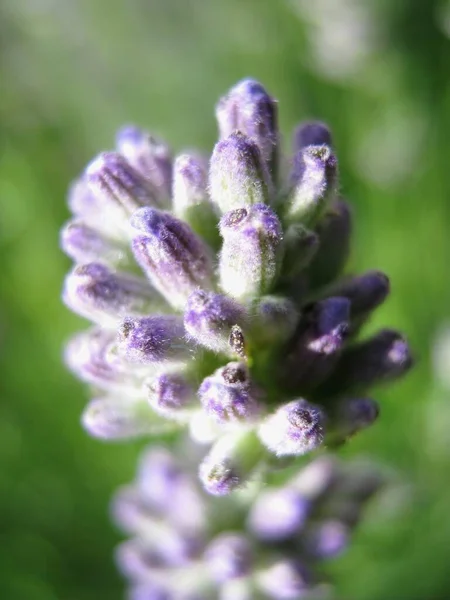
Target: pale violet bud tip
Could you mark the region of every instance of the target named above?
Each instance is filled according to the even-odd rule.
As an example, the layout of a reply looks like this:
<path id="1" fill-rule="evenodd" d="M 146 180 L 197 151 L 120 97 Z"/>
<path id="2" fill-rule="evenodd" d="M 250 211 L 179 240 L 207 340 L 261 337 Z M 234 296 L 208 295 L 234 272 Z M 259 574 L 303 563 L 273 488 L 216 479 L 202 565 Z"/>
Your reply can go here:
<path id="1" fill-rule="evenodd" d="M 128 394 L 132 396 L 142 395 L 142 375 L 130 368 L 130 366 L 113 352 L 116 336 L 114 331 L 101 329 L 97 327 L 74 336 L 65 348 L 65 361 L 69 368 L 81 379 L 99 388 Z"/>
<path id="2" fill-rule="evenodd" d="M 71 220 L 61 230 L 60 243 L 63 251 L 78 264 L 86 263 L 99 260 L 115 265 L 127 265 L 129 261 L 128 257 L 128 253 L 125 247 L 114 240 L 109 238 L 96 229 L 89 226 L 81 220 Z"/>
<path id="3" fill-rule="evenodd" d="M 252 565 L 252 553 L 249 541 L 243 534 L 227 532 L 219 535 L 211 541 L 207 548 L 204 555 L 207 566 L 211 573 L 214 580 L 220 584 L 230 580 L 245 576 L 250 573 Z"/>
<path id="4" fill-rule="evenodd" d="M 294 135 L 294 150 L 300 150 L 308 146 L 321 146 L 323 145 L 332 146 L 332 138 L 330 130 L 326 124 L 319 121 L 301 123 L 295 130 Z"/>
<path id="5" fill-rule="evenodd" d="M 182 373 L 161 373 L 146 382 L 146 386 L 148 395 L 148 400 L 153 409 L 161 414 L 170 418 L 176 418 L 187 408 L 191 406 L 196 396 L 196 392 L 193 386 L 186 376 Z"/>
<path id="6" fill-rule="evenodd" d="M 107 440 L 117 440 L 128 439 L 142 436 L 151 432 L 155 421 L 151 411 L 145 401 L 134 400 L 110 397 L 104 397 L 92 400 L 87 406 L 82 415 L 82 422 L 83 426 L 90 435 L 96 438 Z"/>
<path id="7" fill-rule="evenodd" d="M 99 198 L 104 204 L 106 209 L 110 206 L 118 206 L 123 209 L 125 217 L 131 214 L 140 207 L 157 204 L 154 186 L 128 163 L 124 157 L 114 152 L 104 152 L 95 158 L 87 167 L 85 173 L 86 182 L 93 194 Z"/>
<path id="8" fill-rule="evenodd" d="M 195 291 L 189 296 L 184 313 L 184 324 L 187 334 L 198 343 L 215 352 L 230 353 L 229 339 L 232 326 L 245 323 L 245 310 L 235 301 L 223 295 L 203 291 L 199 289 Z"/>
<path id="9" fill-rule="evenodd" d="M 336 557 L 343 553 L 348 548 L 349 540 L 349 532 L 347 526 L 339 520 L 328 520 L 318 524 L 309 532 L 305 538 L 305 549 L 308 554 L 317 559 L 322 560 L 331 559 Z"/>
<path id="10" fill-rule="evenodd" d="M 212 201 L 222 213 L 247 205 L 269 202 L 270 198 L 268 175 L 257 145 L 251 140 L 240 132 L 235 132 L 215 146 L 210 162 L 209 187 Z"/>
<path id="11" fill-rule="evenodd" d="M 292 189 L 286 201 L 285 212 L 285 217 L 288 222 L 302 222 L 308 226 L 315 225 L 322 215 L 335 195 L 337 183 L 337 160 L 330 147 L 325 145 L 318 146 L 308 146 L 299 152 L 295 160 Z"/>
<path id="12" fill-rule="evenodd" d="M 221 138 L 226 138 L 237 129 L 252 139 L 259 147 L 263 159 L 270 168 L 275 166 L 278 138 L 277 115 L 277 102 L 270 97 L 262 85 L 257 81 L 250 79 L 244 79 L 233 87 L 226 96 L 221 99 L 216 108 L 216 114 Z"/>
<path id="13" fill-rule="evenodd" d="M 405 338 L 395 330 L 385 329 L 367 340 L 354 345 L 346 350 L 339 361 L 335 371 L 324 386 L 322 394 L 339 394 L 365 390 L 375 384 L 395 379 L 403 375 L 411 368 L 413 361 L 409 346 Z"/>
<path id="14" fill-rule="evenodd" d="M 217 462 L 208 455 L 200 465 L 199 476 L 205 490 L 210 494 L 216 496 L 226 496 L 236 489 L 241 486 L 243 482 L 239 473 L 235 466 L 230 459 L 224 457 L 221 461 Z"/>
<path id="15" fill-rule="evenodd" d="M 288 403 L 278 408 L 276 412 L 266 417 L 259 427 L 258 434 L 261 441 L 269 450 L 278 456 L 293 455 L 303 455 L 316 449 L 322 444 L 324 436 L 325 417 L 321 409 L 317 406 L 300 399 Z"/>
<path id="16" fill-rule="evenodd" d="M 299 316 L 298 310 L 293 302 L 287 298 L 276 296 L 264 296 L 254 301 L 251 305 L 250 329 L 252 340 L 256 340 L 259 343 L 277 341 L 284 341 L 292 334 L 297 324 Z"/>
<path id="17" fill-rule="evenodd" d="M 252 382 L 246 364 L 238 362 L 232 362 L 217 370 L 214 374 L 204 379 L 198 391 L 199 398 L 208 416 L 218 423 L 223 423 L 239 421 L 252 422 L 260 413 L 259 397 L 261 393 Z"/>
<path id="18" fill-rule="evenodd" d="M 320 240 L 320 245 L 309 266 L 308 271 L 308 281 L 311 288 L 315 288 L 323 286 L 334 280 L 341 272 L 347 260 L 349 254 L 352 229 L 352 214 L 349 205 L 344 201 L 339 199 L 332 203 L 329 209 L 325 214 L 317 225 L 316 232 Z"/>
<path id="19" fill-rule="evenodd" d="M 119 152 L 126 158 L 130 165 L 153 184 L 158 199 L 162 202 L 167 202 L 171 194 L 172 172 L 172 159 L 171 152 L 168 146 L 145 131 L 133 126 L 126 126 L 119 130 L 116 136 L 116 145 Z"/>
<path id="20" fill-rule="evenodd" d="M 269 566 L 259 574 L 257 579 L 259 586 L 268 597 L 274 600 L 300 600 L 308 597 L 311 590 L 311 577 L 307 569 L 300 561 L 292 559 L 282 559 Z"/>
<path id="21" fill-rule="evenodd" d="M 257 538 L 266 541 L 282 541 L 291 538 L 301 531 L 311 511 L 311 503 L 293 488 L 287 487 L 278 489 L 263 491 L 258 496 L 250 511 L 248 522 L 249 528 Z"/>
<path id="22" fill-rule="evenodd" d="M 175 309 L 183 309 L 187 299 L 191 293 L 199 287 L 208 288 L 212 287 L 213 267 L 209 249 L 187 224 L 165 212 L 150 208 L 143 208 L 135 212 L 131 220 L 132 227 L 137 230 L 133 237 L 132 248 L 135 258 L 154 286 Z"/>
<path id="23" fill-rule="evenodd" d="M 162 363 L 168 361 L 185 360 L 189 355 L 190 351 L 184 340 L 185 334 L 182 319 L 171 315 L 153 315 L 149 317 L 135 318 L 125 318 L 120 325 L 118 347 L 121 354 L 129 361 L 142 364 Z"/>
<path id="24" fill-rule="evenodd" d="M 245 431 L 232 434 L 222 435 L 214 444 L 200 466 L 199 471 L 199 477 L 205 490 L 212 495 L 224 496 L 229 494 L 234 490 L 244 485 L 262 458 L 264 451 L 257 437 L 253 431 Z"/>
<path id="25" fill-rule="evenodd" d="M 225 292 L 238 299 L 248 300 L 268 292 L 272 286 L 277 275 L 283 254 L 283 234 L 281 225 L 277 216 L 271 208 L 263 204 L 254 205 L 230 211 L 223 216 L 220 222 L 220 232 L 223 238 L 223 244 L 219 262 L 219 269 L 220 285 Z"/>
<path id="26" fill-rule="evenodd" d="M 114 327 L 126 315 L 141 315 L 152 310 L 164 307 L 164 302 L 157 292 L 151 289 L 145 280 L 125 273 L 115 273 L 102 263 L 90 263 L 78 266 L 67 276 L 64 287 L 63 298 L 66 303 L 73 311 L 86 318 L 101 325 Z"/>
<path id="27" fill-rule="evenodd" d="M 307 464 L 297 473 L 291 481 L 291 484 L 298 493 L 312 502 L 324 496 L 335 483 L 340 475 L 340 470 L 338 460 L 330 454 L 318 457 Z"/>
<path id="28" fill-rule="evenodd" d="M 317 385 L 329 374 L 336 363 L 348 334 L 350 314 L 350 302 L 347 298 L 333 297 L 312 304 L 305 308 L 296 331 L 290 343 L 283 361 L 283 366 L 282 370 L 286 385 L 292 388 L 308 389 Z"/>

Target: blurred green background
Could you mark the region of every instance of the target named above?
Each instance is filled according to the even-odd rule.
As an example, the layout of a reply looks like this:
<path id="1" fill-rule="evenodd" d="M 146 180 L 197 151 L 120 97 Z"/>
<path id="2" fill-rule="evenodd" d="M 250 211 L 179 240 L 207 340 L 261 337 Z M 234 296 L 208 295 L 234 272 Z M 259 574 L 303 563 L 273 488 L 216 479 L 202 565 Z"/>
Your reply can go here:
<path id="1" fill-rule="evenodd" d="M 0 6 L 0 279 L 0 598 L 7 600 L 119 600 L 124 592 L 110 556 L 118 535 L 108 521 L 107 504 L 114 488 L 132 477 L 139 444 L 108 445 L 89 439 L 78 424 L 87 391 L 66 372 L 61 360 L 62 341 L 83 324 L 60 304 L 60 288 L 70 262 L 58 249 L 58 229 L 69 216 L 64 200 L 68 184 L 96 152 L 111 147 L 115 130 L 123 123 L 135 122 L 166 138 L 176 151 L 193 146 L 210 151 L 215 140 L 214 103 L 234 82 L 247 75 L 260 79 L 280 102 L 281 129 L 287 146 L 292 125 L 308 116 L 323 119 L 332 126 L 341 167 L 343 192 L 354 204 L 357 222 L 351 266 L 356 269 L 379 268 L 391 275 L 393 293 L 370 327 L 387 324 L 406 331 L 418 358 L 417 369 L 404 381 L 378 393 L 383 415 L 375 428 L 355 441 L 345 453 L 364 453 L 382 460 L 416 486 L 415 496 L 402 512 L 383 521 L 369 519 L 358 531 L 351 552 L 329 566 L 344 600 L 394 598 L 431 599 L 450 598 L 450 391 L 435 377 L 430 354 L 435 333 L 450 315 L 450 201 L 449 176 L 450 154 L 450 4 L 426 0 L 71 0 L 3 0 Z"/>

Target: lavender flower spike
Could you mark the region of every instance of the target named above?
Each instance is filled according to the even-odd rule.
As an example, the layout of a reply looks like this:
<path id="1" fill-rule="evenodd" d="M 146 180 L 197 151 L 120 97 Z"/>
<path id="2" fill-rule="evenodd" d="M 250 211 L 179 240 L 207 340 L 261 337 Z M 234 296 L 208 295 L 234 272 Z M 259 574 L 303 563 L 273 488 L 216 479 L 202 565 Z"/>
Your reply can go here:
<path id="1" fill-rule="evenodd" d="M 186 360 L 190 354 L 190 350 L 184 339 L 184 329 L 182 321 L 179 317 L 171 315 L 153 315 L 149 317 L 133 318 L 125 318 L 120 325 L 118 346 L 120 354 L 129 361 L 133 363 L 145 364 L 165 363 L 169 361 Z"/>
<path id="2" fill-rule="evenodd" d="M 233 354 L 229 341 L 231 329 L 235 325 L 243 325 L 246 321 L 246 312 L 244 308 L 227 296 L 205 291 L 198 289 L 189 296 L 184 315 L 184 325 L 189 336 L 199 344 L 215 352 L 222 352 L 226 354 Z"/>
<path id="3" fill-rule="evenodd" d="M 258 147 L 255 143 L 240 132 L 236 132 L 218 143 L 214 149 L 211 159 L 210 166 L 209 182 L 211 198 L 213 202 L 221 214 L 243 206 L 261 203 L 269 203 L 271 196 L 268 173 L 261 157 Z"/>
<path id="4" fill-rule="evenodd" d="M 270 291 L 278 273 L 283 253 L 283 234 L 280 222 L 274 211 L 269 207 L 263 204 L 256 204 L 227 212 L 222 218 L 219 225 L 223 243 L 219 264 L 219 272 L 220 284 L 223 290 L 234 298 L 242 300 L 249 300 L 266 293 Z"/>
<path id="5" fill-rule="evenodd" d="M 260 397 L 261 393 L 251 380 L 248 370 L 244 363 L 232 362 L 217 370 L 214 374 L 204 379 L 198 391 L 199 398 L 208 416 L 215 421 L 222 424 L 230 422 L 253 422 L 261 412 Z"/>
<path id="6" fill-rule="evenodd" d="M 131 225 L 136 231 L 133 236 L 132 247 L 135 258 L 154 286 L 175 309 L 183 309 L 189 295 L 200 286 L 207 289 L 212 287 L 213 267 L 209 249 L 206 245 L 190 228 L 187 224 L 174 217 L 169 213 L 150 208 L 144 208 L 135 212 L 131 220 Z"/>
<path id="7" fill-rule="evenodd" d="M 152 289 L 144 279 L 125 273 L 115 273 L 103 264 L 97 263 L 91 263 L 78 266 L 66 277 L 63 298 L 67 305 L 75 312 L 92 321 L 108 327 L 116 327 L 121 319 L 127 315 L 132 316 L 142 315 L 149 312 L 166 310 L 166 306 L 163 300 L 156 291 Z"/>
<path id="8" fill-rule="evenodd" d="M 216 116 L 219 127 L 220 139 L 226 138 L 238 129 L 256 143 L 269 170 L 275 174 L 277 166 L 278 129 L 277 120 L 277 102 L 271 97 L 260 83 L 252 79 L 244 79 L 235 85 L 219 102 L 216 107 Z"/>
<path id="9" fill-rule="evenodd" d="M 337 160 L 330 147 L 325 145 L 308 146 L 299 152 L 295 159 L 292 188 L 284 208 L 284 218 L 287 223 L 300 222 L 309 227 L 314 226 L 328 207 L 336 192 L 337 184 Z"/>
<path id="10" fill-rule="evenodd" d="M 324 438 L 325 418 L 324 414 L 319 407 L 308 402 L 303 399 L 292 401 L 280 407 L 272 414 L 265 418 L 259 427 L 258 432 L 259 438 L 266 447 L 277 456 L 302 455 L 318 448 L 322 443 Z"/>

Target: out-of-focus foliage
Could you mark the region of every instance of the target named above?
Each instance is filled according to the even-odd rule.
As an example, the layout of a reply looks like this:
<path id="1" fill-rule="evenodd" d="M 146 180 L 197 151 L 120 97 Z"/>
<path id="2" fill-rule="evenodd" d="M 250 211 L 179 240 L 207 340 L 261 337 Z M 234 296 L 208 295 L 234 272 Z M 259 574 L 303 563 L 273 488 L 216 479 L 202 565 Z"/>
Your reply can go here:
<path id="1" fill-rule="evenodd" d="M 65 205 L 66 186 L 96 151 L 111 147 L 114 133 L 122 123 L 135 122 L 166 138 L 176 150 L 194 146 L 210 150 L 217 135 L 211 106 L 230 85 L 244 76 L 256 77 L 280 100 L 282 132 L 289 132 L 297 121 L 310 117 L 321 118 L 332 126 L 341 168 L 344 192 L 354 205 L 357 223 L 352 260 L 354 269 L 378 268 L 390 274 L 393 294 L 371 325 L 389 324 L 407 333 L 418 358 L 418 368 L 404 381 L 378 394 L 383 410 L 378 424 L 342 454 L 366 453 L 388 464 L 412 482 L 415 492 L 399 515 L 388 502 L 382 514 L 372 514 L 357 534 L 351 552 L 331 565 L 343 598 L 360 600 L 390 597 L 400 599 L 447 598 L 450 594 L 450 577 L 447 564 L 450 541 L 450 445 L 449 441 L 450 389 L 434 374 L 431 358 L 435 332 L 450 314 L 450 192 L 448 166 L 450 160 L 449 9 L 445 2 L 389 1 L 219 0 L 4 0 L 0 7 L 0 257 L 0 597 L 11 600 L 117 600 L 122 597 L 122 585 L 112 564 L 111 550 L 118 537 L 110 525 L 106 508 L 113 489 L 132 476 L 138 445 L 105 446 L 87 437 L 78 424 L 86 393 L 60 363 L 63 340 L 79 326 L 76 319 L 60 304 L 60 287 L 69 262 L 58 249 L 58 229 L 69 214 Z"/>

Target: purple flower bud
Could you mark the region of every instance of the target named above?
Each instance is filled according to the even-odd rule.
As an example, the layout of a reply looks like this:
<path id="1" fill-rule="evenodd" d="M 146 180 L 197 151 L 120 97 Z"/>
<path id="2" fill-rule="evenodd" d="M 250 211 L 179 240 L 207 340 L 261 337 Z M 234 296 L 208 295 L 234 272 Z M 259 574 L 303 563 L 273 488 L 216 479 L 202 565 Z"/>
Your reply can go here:
<path id="1" fill-rule="evenodd" d="M 146 547 L 150 548 L 167 564 L 173 566 L 181 566 L 187 564 L 198 554 L 202 544 L 201 536 L 193 531 L 189 533 L 183 531 L 179 528 L 173 526 L 166 520 L 153 513 L 143 502 L 136 489 L 132 487 L 124 487 L 117 493 L 111 507 L 114 520 L 126 533 L 135 535 L 145 541 Z"/>
<path id="2" fill-rule="evenodd" d="M 264 491 L 260 493 L 251 509 L 249 516 L 248 525 L 255 536 L 260 539 L 266 541 L 283 541 L 293 537 L 302 529 L 311 509 L 311 503 L 297 492 L 294 488 L 288 487 Z"/>
<path id="3" fill-rule="evenodd" d="M 150 406 L 158 413 L 169 418 L 177 420 L 184 420 L 190 416 L 190 411 L 188 410 L 196 399 L 196 391 L 192 383 L 184 372 L 174 372 L 162 373 L 146 381 L 147 396 Z"/>
<path id="4" fill-rule="evenodd" d="M 126 600 L 172 600 L 173 597 L 170 591 L 164 587 L 154 583 L 148 582 L 134 585 L 130 588 L 127 593 Z"/>
<path id="5" fill-rule="evenodd" d="M 215 443 L 201 464 L 199 470 L 199 476 L 205 490 L 210 494 L 218 496 L 227 495 L 244 485 L 264 454 L 264 450 L 253 431 L 245 431 L 241 433 L 222 435 Z"/>
<path id="6" fill-rule="evenodd" d="M 303 225 L 297 223 L 288 227 L 285 237 L 285 254 L 283 259 L 282 274 L 282 279 L 291 279 L 298 275 L 301 271 L 305 269 L 313 259 L 319 248 L 320 242 L 317 234 L 305 228 Z"/>
<path id="7" fill-rule="evenodd" d="M 170 424 L 165 420 L 161 420 L 151 409 L 145 401 L 120 397 L 101 397 L 91 401 L 84 410 L 82 417 L 82 425 L 92 437 L 107 440 L 119 440 L 128 439 L 150 434 L 160 434 L 171 430 Z"/>
<path id="8" fill-rule="evenodd" d="M 126 247 L 116 241 L 105 236 L 101 233 L 79 220 L 72 220 L 67 223 L 61 231 L 60 242 L 62 250 L 77 263 L 81 264 L 95 261 L 100 259 L 107 263 L 118 266 L 127 266 L 129 263 L 129 254 Z"/>
<path id="9" fill-rule="evenodd" d="M 367 318 L 386 298 L 390 290 L 390 283 L 388 277 L 383 273 L 379 271 L 369 271 L 362 275 L 342 280 L 332 287 L 331 294 L 341 296 L 348 298 L 351 303 L 351 311 L 352 329 L 358 328 Z"/>
<path id="10" fill-rule="evenodd" d="M 220 221 L 220 232 L 223 238 L 223 244 L 219 264 L 220 285 L 225 292 L 238 299 L 250 299 L 270 291 L 279 269 L 283 250 L 282 242 L 283 236 L 281 225 L 277 216 L 272 209 L 262 203 L 234 210 L 225 214 Z"/>
<path id="11" fill-rule="evenodd" d="M 282 559 L 272 563 L 257 575 L 257 582 L 259 586 L 268 597 L 274 600 L 300 600 L 309 596 L 311 592 L 311 576 L 305 567 L 300 561 L 293 559 Z"/>
<path id="12" fill-rule="evenodd" d="M 108 327 L 115 327 L 122 318 L 127 315 L 134 316 L 166 308 L 164 301 L 155 290 L 152 290 L 146 280 L 126 273 L 115 273 L 106 266 L 100 263 L 91 263 L 78 266 L 66 277 L 64 288 L 63 301 L 76 313 L 92 321 Z"/>
<path id="13" fill-rule="evenodd" d="M 144 364 L 160 363 L 170 361 L 184 360 L 190 356 L 190 348 L 185 344 L 183 323 L 181 318 L 173 315 L 153 315 L 148 317 L 134 318 L 125 318 L 119 328 L 119 340 L 118 344 L 119 352 L 128 360 L 135 363 Z"/>
<path id="14" fill-rule="evenodd" d="M 213 579 L 220 584 L 233 579 L 243 577 L 250 573 L 252 565 L 252 551 L 248 540 L 243 534 L 226 532 L 213 539 L 207 547 L 204 555 L 207 567 L 210 571 Z"/>
<path id="15" fill-rule="evenodd" d="M 292 188 L 286 203 L 284 210 L 286 221 L 291 222 L 301 222 L 310 227 L 316 224 L 327 208 L 335 194 L 337 185 L 337 160 L 330 147 L 325 145 L 318 146 L 308 146 L 299 152 L 295 159 Z"/>
<path id="16" fill-rule="evenodd" d="M 308 146 L 320 146 L 324 145 L 328 146 L 332 146 L 332 138 L 330 130 L 326 124 L 318 121 L 314 121 L 310 122 L 301 123 L 295 130 L 294 135 L 294 151 L 300 150 Z"/>
<path id="17" fill-rule="evenodd" d="M 314 256 L 308 270 L 308 279 L 310 287 L 315 289 L 323 286 L 334 280 L 341 272 L 347 260 L 349 254 L 352 229 L 352 214 L 349 206 L 344 200 L 335 200 L 317 225 L 316 232 L 320 240 L 320 244 L 318 250 Z"/>
<path id="18" fill-rule="evenodd" d="M 276 169 L 278 136 L 277 117 L 277 102 L 271 98 L 260 83 L 251 79 L 244 79 L 233 87 L 226 96 L 221 99 L 216 108 L 216 114 L 221 139 L 226 138 L 231 135 L 234 131 L 238 130 L 253 140 L 257 145 L 265 162 L 271 171 Z"/>
<path id="19" fill-rule="evenodd" d="M 240 362 L 230 362 L 225 366 L 218 369 L 210 376 L 204 379 L 198 391 L 199 398 L 207 414 L 218 423 L 239 422 L 251 422 L 260 415 L 259 399 L 261 395 L 260 391 L 251 380 L 246 365 Z"/>
<path id="20" fill-rule="evenodd" d="M 192 227 L 193 231 L 203 238 L 214 248 L 218 247 L 219 243 L 218 228 L 217 230 L 218 219 L 208 193 L 208 170 L 206 161 L 199 157 L 192 155 L 185 154 L 177 157 L 174 166 L 173 189 L 173 208 L 175 216 L 185 221 Z"/>
<path id="21" fill-rule="evenodd" d="M 116 140 L 117 150 L 126 158 L 130 165 L 151 183 L 158 199 L 158 204 L 167 204 L 171 195 L 172 173 L 172 158 L 170 150 L 168 146 L 145 131 L 133 126 L 126 126 L 119 130 L 116 136 Z"/>
<path id="22" fill-rule="evenodd" d="M 249 327 L 252 341 L 259 343 L 279 342 L 284 341 L 291 336 L 298 321 L 298 311 L 294 303 L 287 298 L 276 296 L 264 296 L 251 303 L 251 315 Z"/>
<path id="23" fill-rule="evenodd" d="M 354 398 L 341 401 L 338 405 L 337 410 L 337 414 L 333 415 L 334 419 L 333 428 L 337 437 L 343 440 L 372 425 L 378 417 L 379 413 L 379 406 L 377 402 L 369 398 Z"/>
<path id="24" fill-rule="evenodd" d="M 344 351 L 332 375 L 320 391 L 321 396 L 348 394 L 356 391 L 360 392 L 366 390 L 373 385 L 398 378 L 404 374 L 411 368 L 413 361 L 407 341 L 403 336 L 394 330 L 385 329 L 368 339 L 353 345 Z"/>
<path id="25" fill-rule="evenodd" d="M 66 364 L 79 378 L 101 389 L 139 397 L 143 396 L 142 387 L 144 375 L 141 370 L 132 367 L 114 352 L 116 336 L 115 332 L 104 330 L 96 327 L 72 337 L 66 347 L 65 356 Z"/>
<path id="26" fill-rule="evenodd" d="M 347 298 L 334 297 L 312 304 L 305 308 L 296 331 L 283 357 L 284 364 L 282 369 L 283 385 L 291 389 L 309 390 L 319 384 L 331 371 L 337 362 L 348 332 L 350 313 L 350 302 Z"/>
<path id="27" fill-rule="evenodd" d="M 134 211 L 143 206 L 153 206 L 158 205 L 157 196 L 153 184 L 132 167 L 123 156 L 115 152 L 104 152 L 97 156 L 87 167 L 85 173 L 86 182 L 91 192 L 104 204 L 105 210 L 109 210 L 109 206 L 118 206 L 122 208 L 125 218 L 129 217 Z"/>
<path id="28" fill-rule="evenodd" d="M 215 147 L 211 157 L 209 179 L 209 187 L 212 200 L 222 214 L 244 206 L 270 202 L 271 192 L 269 185 L 269 177 L 257 145 L 251 139 L 237 131 L 218 143 Z"/>
<path id="29" fill-rule="evenodd" d="M 347 549 L 349 541 L 349 534 L 348 527 L 343 523 L 337 520 L 327 520 L 319 523 L 312 527 L 305 536 L 304 540 L 304 550 L 311 556 L 320 560 L 324 560 L 334 558 L 340 555 Z"/>
<path id="30" fill-rule="evenodd" d="M 68 196 L 68 204 L 70 209 L 74 216 L 86 225 L 108 237 L 123 243 L 127 241 L 128 214 L 124 207 L 111 196 L 93 193 L 88 183 L 86 175 L 84 175 L 71 185 Z"/>
<path id="31" fill-rule="evenodd" d="M 299 399 L 290 402 L 280 407 L 263 421 L 259 427 L 258 434 L 263 444 L 272 452 L 278 456 L 295 455 L 302 455 L 312 451 L 321 445 L 324 437 L 325 418 L 321 409 L 303 399 Z"/>
<path id="32" fill-rule="evenodd" d="M 151 582 L 156 588 L 159 584 L 156 580 L 152 581 L 157 573 L 163 566 L 160 559 L 153 550 L 146 549 L 142 541 L 135 539 L 131 539 L 122 543 L 116 548 L 115 559 L 118 568 L 120 572 L 130 579 L 137 582 Z"/>
<path id="33" fill-rule="evenodd" d="M 202 240 L 192 231 L 188 225 L 168 213 L 149 208 L 143 208 L 136 212 L 131 219 L 131 226 L 140 232 L 133 235 L 132 249 L 136 259 L 154 286 L 175 309 L 183 309 L 189 295 L 199 287 L 210 288 L 212 284 L 213 268 L 209 250 Z"/>
<path id="34" fill-rule="evenodd" d="M 244 308 L 234 301 L 226 296 L 200 290 L 196 290 L 189 296 L 184 315 L 184 323 L 186 331 L 190 337 L 198 343 L 215 352 L 223 352 L 229 355 L 231 351 L 229 343 L 230 332 L 234 324 L 244 324 L 246 317 Z"/>

